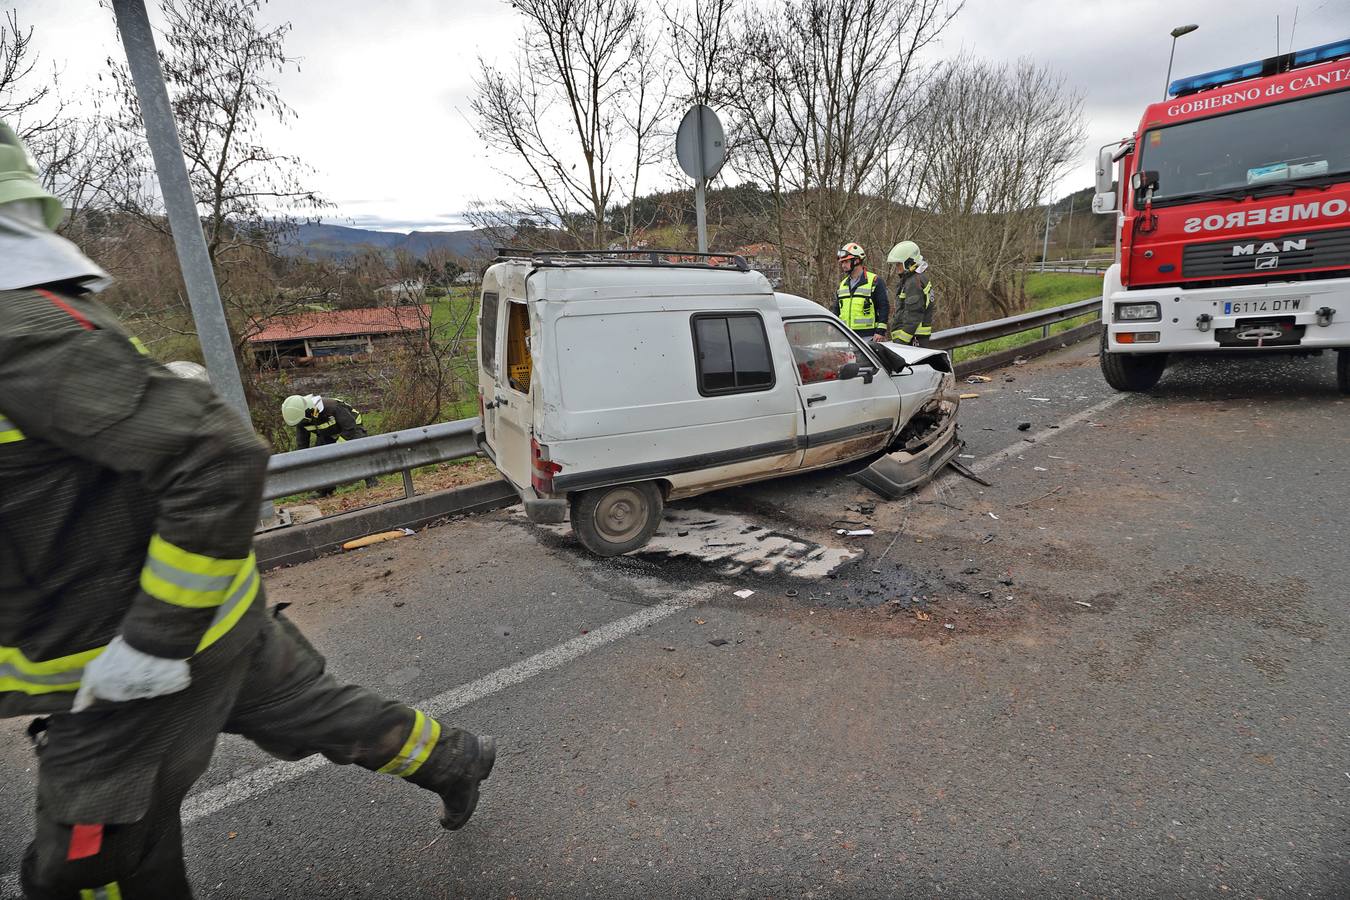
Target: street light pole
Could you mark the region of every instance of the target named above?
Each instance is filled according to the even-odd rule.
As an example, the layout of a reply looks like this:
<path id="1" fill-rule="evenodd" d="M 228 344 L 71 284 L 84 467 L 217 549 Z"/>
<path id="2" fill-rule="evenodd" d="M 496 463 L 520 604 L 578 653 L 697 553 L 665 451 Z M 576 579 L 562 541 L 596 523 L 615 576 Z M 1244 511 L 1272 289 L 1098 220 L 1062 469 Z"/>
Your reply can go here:
<path id="1" fill-rule="evenodd" d="M 1164 90 L 1163 100 L 1166 100 L 1170 89 L 1170 79 L 1175 52 L 1176 41 L 1179 37 L 1197 30 L 1199 26 L 1195 24 L 1189 24 L 1174 28 L 1170 33 L 1172 37 L 1172 44 Z"/>

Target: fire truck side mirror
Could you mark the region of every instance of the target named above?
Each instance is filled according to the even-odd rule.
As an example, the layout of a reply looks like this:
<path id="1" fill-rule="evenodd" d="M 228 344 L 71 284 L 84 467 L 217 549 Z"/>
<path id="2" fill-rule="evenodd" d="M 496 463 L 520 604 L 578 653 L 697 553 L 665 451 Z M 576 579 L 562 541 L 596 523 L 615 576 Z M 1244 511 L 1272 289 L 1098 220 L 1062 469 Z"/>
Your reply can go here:
<path id="1" fill-rule="evenodd" d="M 1117 207 L 1114 176 L 1115 164 L 1114 154 L 1117 145 L 1109 144 L 1099 150 L 1096 169 L 1095 194 L 1092 203 L 1093 212 L 1101 214 L 1115 212 Z"/>

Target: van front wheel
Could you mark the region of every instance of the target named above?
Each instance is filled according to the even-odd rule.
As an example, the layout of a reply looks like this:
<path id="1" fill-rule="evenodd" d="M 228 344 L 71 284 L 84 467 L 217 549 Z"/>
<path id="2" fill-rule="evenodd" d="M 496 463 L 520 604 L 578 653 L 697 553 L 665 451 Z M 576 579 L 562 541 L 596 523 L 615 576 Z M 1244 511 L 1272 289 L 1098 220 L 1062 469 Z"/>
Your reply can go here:
<path id="1" fill-rule="evenodd" d="M 658 528 L 662 518 L 664 505 L 661 491 L 654 482 L 640 482 L 585 491 L 573 496 L 571 502 L 571 518 L 573 531 L 584 547 L 600 557 L 611 557 L 625 553 L 645 545 Z"/>

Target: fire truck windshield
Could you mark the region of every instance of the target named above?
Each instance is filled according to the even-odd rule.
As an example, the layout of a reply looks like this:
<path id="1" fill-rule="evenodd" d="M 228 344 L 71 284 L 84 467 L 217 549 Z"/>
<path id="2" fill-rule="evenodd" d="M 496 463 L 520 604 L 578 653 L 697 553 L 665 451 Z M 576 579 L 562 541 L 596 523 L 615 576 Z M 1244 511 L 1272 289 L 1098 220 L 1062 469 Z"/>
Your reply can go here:
<path id="1" fill-rule="evenodd" d="M 1344 90 L 1145 131 L 1137 170 L 1157 171 L 1159 180 L 1153 194 L 1153 203 L 1179 202 L 1217 194 L 1237 197 L 1307 180 L 1325 183 L 1332 176 L 1350 173 L 1350 90 Z"/>

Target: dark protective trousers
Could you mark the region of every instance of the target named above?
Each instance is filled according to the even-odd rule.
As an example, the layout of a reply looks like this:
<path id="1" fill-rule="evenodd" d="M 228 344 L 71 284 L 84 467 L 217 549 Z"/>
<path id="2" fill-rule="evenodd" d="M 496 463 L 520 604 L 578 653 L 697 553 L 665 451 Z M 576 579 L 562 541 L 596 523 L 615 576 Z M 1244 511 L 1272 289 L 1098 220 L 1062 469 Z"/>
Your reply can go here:
<path id="1" fill-rule="evenodd" d="M 466 758 L 475 748 L 473 736 L 356 685 L 342 685 L 324 671 L 324 660 L 285 617 L 268 615 L 248 649 L 194 670 L 191 687 L 176 694 L 148 700 L 96 705 L 85 712 L 52 715 L 40 746 L 36 833 L 22 864 L 22 884 L 27 897 L 54 900 L 94 898 L 190 898 L 183 858 L 180 807 L 191 786 L 207 768 L 219 733 L 240 734 L 275 756 L 292 760 L 322 752 L 330 761 L 397 775 L 436 791 L 463 774 Z"/>

